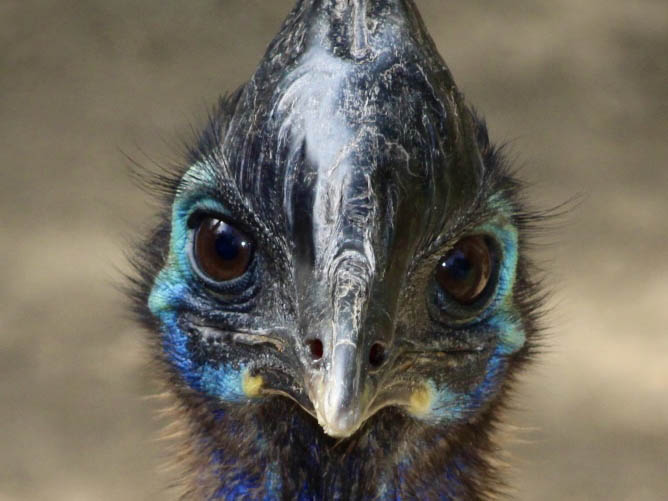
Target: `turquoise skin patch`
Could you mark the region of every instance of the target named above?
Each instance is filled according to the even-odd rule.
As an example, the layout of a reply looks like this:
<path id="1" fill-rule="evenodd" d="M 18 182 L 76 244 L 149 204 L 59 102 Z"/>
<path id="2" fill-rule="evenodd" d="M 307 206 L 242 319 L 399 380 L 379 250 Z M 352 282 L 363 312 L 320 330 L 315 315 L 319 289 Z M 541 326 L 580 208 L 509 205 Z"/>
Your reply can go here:
<path id="1" fill-rule="evenodd" d="M 478 317 L 471 323 L 477 327 L 497 333 L 497 343 L 487 363 L 483 380 L 472 392 L 462 393 L 454 392 L 448 386 L 443 384 L 437 387 L 433 381 L 426 381 L 424 387 L 416 392 L 421 407 L 418 412 L 412 412 L 418 417 L 431 422 L 448 423 L 460 421 L 477 412 L 497 391 L 504 377 L 510 357 L 521 349 L 526 344 L 526 334 L 513 301 L 513 290 L 515 283 L 518 258 L 518 231 L 503 210 L 498 220 L 482 225 L 472 233 L 492 235 L 499 244 L 501 253 L 498 274 L 498 283 L 494 296 Z"/>
<path id="2" fill-rule="evenodd" d="M 194 177 L 202 179 L 200 174 L 205 175 L 208 168 L 193 166 L 184 177 L 172 207 L 172 223 L 169 250 L 166 264 L 156 278 L 149 297 L 148 306 L 153 315 L 159 319 L 163 325 L 162 334 L 163 349 L 171 363 L 179 372 L 191 387 L 206 394 L 231 402 L 241 402 L 259 393 L 258 379 L 250 377 L 245 366 L 233 367 L 229 365 L 220 364 L 215 367 L 206 363 L 202 365 L 194 363 L 187 347 L 188 335 L 181 330 L 178 324 L 178 313 L 188 301 L 195 291 L 191 289 L 197 282 L 189 260 L 190 232 L 188 228 L 188 220 L 195 211 L 205 210 L 226 215 L 227 211 L 217 200 L 190 195 L 186 189 Z"/>

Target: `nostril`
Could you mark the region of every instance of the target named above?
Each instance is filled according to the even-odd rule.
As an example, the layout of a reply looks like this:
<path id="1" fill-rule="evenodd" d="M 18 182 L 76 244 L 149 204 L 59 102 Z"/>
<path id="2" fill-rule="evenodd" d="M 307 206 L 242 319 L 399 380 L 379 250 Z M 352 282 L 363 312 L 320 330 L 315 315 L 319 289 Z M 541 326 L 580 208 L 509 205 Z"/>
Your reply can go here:
<path id="1" fill-rule="evenodd" d="M 384 344 L 378 343 L 374 343 L 371 347 L 369 353 L 369 362 L 372 367 L 378 367 L 384 363 L 386 357 Z"/>
<path id="2" fill-rule="evenodd" d="M 313 339 L 305 341 L 308 346 L 313 360 L 320 360 L 323 355 L 323 342 L 318 339 Z"/>

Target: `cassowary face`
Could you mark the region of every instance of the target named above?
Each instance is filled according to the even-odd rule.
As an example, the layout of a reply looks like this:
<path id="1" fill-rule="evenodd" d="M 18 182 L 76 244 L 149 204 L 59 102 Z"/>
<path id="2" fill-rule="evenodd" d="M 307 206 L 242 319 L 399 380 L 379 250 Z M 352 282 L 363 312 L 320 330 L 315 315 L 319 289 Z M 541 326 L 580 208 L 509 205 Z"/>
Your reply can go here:
<path id="1" fill-rule="evenodd" d="M 418 20 L 403 12 L 402 2 L 389 2 L 372 14 L 385 17 L 383 24 L 364 23 L 364 45 L 356 31 L 331 21 L 355 14 L 320 8 L 286 24 L 251 81 L 219 109 L 176 188 L 171 208 L 169 248 L 150 295 L 149 308 L 160 324 L 161 342 L 167 361 L 182 381 L 200 394 L 233 405 L 264 398 L 291 398 L 317 419 L 327 435 L 348 437 L 380 410 L 392 405 L 427 423 L 445 425 L 465 421 L 485 407 L 501 386 L 511 355 L 524 346 L 525 336 L 513 289 L 518 265 L 518 235 L 506 177 L 485 162 L 486 132 L 464 104 Z"/>

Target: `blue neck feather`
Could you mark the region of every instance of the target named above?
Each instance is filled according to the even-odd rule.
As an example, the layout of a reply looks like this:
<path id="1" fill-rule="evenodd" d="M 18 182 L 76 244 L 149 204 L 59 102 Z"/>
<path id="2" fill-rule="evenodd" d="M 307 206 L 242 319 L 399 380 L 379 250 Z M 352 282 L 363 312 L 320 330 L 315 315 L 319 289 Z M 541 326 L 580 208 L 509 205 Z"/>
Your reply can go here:
<path id="1" fill-rule="evenodd" d="M 399 500 L 412 499 L 431 499 L 436 491 L 440 500 L 469 499 L 463 482 L 469 471 L 468 463 L 472 458 L 460 452 L 451 452 L 450 458 L 441 457 L 441 464 L 422 469 L 417 452 L 429 448 L 438 449 L 438 443 L 432 443 L 433 436 L 414 437 L 408 445 L 401 437 L 385 438 L 372 427 L 361 430 L 360 436 L 338 442 L 323 435 L 316 422 L 306 415 L 294 415 L 280 432 L 274 429 L 267 430 L 266 436 L 257 436 L 265 418 L 255 415 L 254 423 L 246 422 L 239 425 L 239 437 L 244 433 L 256 433 L 249 456 L 255 459 L 251 464 L 217 446 L 210 453 L 210 468 L 217 477 L 217 485 L 210 499 L 260 499 L 268 501 L 285 499 L 287 491 L 289 499 L 308 500 L 369 499 Z"/>

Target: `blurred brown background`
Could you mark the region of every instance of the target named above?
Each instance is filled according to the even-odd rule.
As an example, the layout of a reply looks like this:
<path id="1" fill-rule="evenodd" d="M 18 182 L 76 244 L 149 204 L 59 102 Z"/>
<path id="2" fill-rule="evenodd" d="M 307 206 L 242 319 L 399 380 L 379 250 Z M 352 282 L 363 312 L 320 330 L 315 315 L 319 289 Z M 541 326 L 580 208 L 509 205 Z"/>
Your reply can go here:
<path id="1" fill-rule="evenodd" d="M 163 448 L 153 440 L 159 425 L 153 417 L 156 404 L 142 397 L 155 391 L 144 368 L 141 333 L 125 316 L 122 299 L 114 287 L 127 265 L 123 255 L 128 240 L 147 224 L 153 209 L 143 193 L 131 184 L 123 151 L 145 164 L 175 162 L 179 146 L 221 92 L 235 88 L 249 76 L 292 3 L 288 0 L 131 1 L 127 0 L 0 0 L 0 385 L 0 500 L 157 499 L 170 477 L 159 470 Z M 460 87 L 488 119 L 493 138 L 508 142 L 539 207 L 548 207 L 584 193 L 582 202 L 536 252 L 554 290 L 549 317 L 549 350 L 524 378 L 510 421 L 521 427 L 511 445 L 518 500 L 668 500 L 668 3 L 664 0 L 603 0 L 471 1 L 418 0 L 426 22 Z"/>

